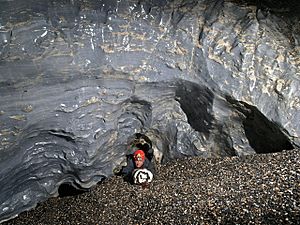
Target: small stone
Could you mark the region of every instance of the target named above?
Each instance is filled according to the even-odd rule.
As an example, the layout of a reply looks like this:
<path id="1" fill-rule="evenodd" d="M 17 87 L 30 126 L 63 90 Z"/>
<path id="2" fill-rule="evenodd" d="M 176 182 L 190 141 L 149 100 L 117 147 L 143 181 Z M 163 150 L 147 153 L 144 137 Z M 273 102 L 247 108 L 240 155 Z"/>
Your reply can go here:
<path id="1" fill-rule="evenodd" d="M 23 107 L 22 111 L 25 112 L 27 112 L 28 113 L 33 111 L 33 106 L 31 105 L 25 105 L 27 106 Z"/>

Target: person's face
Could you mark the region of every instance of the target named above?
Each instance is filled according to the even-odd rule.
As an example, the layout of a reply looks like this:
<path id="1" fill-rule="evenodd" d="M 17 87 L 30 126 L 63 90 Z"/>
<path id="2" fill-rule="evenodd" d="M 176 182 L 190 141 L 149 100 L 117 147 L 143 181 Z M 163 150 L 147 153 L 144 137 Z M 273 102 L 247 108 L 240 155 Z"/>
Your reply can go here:
<path id="1" fill-rule="evenodd" d="M 137 159 L 139 160 L 135 160 L 135 166 L 138 168 L 142 167 L 144 163 L 144 159 Z"/>

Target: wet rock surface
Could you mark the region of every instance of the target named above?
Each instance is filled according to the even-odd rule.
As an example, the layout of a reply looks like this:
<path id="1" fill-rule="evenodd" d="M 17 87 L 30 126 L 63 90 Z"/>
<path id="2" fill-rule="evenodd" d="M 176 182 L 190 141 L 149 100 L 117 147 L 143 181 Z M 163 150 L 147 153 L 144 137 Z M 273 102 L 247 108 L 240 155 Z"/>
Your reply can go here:
<path id="1" fill-rule="evenodd" d="M 297 1 L 272 1 L 188 0 L 184 1 L 92 0 L 79 1 L 41 0 L 1 0 L 0 23 L 0 221 L 10 218 L 53 196 L 57 196 L 61 186 L 71 185 L 79 189 L 89 188 L 111 175 L 114 168 L 124 161 L 127 150 L 128 139 L 135 133 L 140 132 L 150 136 L 160 162 L 165 162 L 187 156 L 216 157 L 241 156 L 292 149 L 300 145 L 300 84 L 299 77 L 300 71 L 299 46 L 300 40 L 299 5 Z"/>
<path id="2" fill-rule="evenodd" d="M 287 152 L 240 157 L 207 159 L 199 158 L 189 158 L 177 160 L 157 167 L 157 177 L 148 189 L 143 189 L 139 186 L 134 186 L 124 182 L 120 177 L 113 177 L 94 187 L 89 192 L 79 195 L 60 198 L 52 198 L 41 204 L 34 210 L 22 213 L 19 217 L 3 224 L 112 224 L 298 224 L 300 219 L 300 154 L 299 149 Z"/>

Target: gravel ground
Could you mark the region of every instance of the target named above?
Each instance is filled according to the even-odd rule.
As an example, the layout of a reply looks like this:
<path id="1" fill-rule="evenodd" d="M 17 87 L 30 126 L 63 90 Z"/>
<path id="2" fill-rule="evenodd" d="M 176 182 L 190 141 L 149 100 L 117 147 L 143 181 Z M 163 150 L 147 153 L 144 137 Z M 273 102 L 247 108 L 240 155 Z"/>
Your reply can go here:
<path id="1" fill-rule="evenodd" d="M 157 175 L 155 180 L 148 189 L 124 183 L 121 177 L 113 177 L 106 180 L 101 184 L 94 187 L 88 192 L 80 195 L 60 198 L 52 198 L 40 204 L 33 210 L 21 214 L 16 218 L 2 224 L 26 224 L 34 225 L 39 224 L 48 225 L 61 224 L 65 225 L 70 224 L 273 224 L 300 224 L 300 150 L 294 150 L 272 154 L 241 157 L 205 159 L 199 158 L 190 158 L 178 160 L 157 167 Z"/>

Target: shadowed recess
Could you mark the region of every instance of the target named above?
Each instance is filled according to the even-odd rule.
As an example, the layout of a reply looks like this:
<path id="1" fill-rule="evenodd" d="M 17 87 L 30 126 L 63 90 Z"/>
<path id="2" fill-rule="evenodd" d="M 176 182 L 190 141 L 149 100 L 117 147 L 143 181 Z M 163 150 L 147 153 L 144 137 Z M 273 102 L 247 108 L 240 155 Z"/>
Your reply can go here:
<path id="1" fill-rule="evenodd" d="M 214 95 L 207 87 L 203 86 L 190 82 L 184 81 L 186 82 L 179 82 L 176 91 L 176 99 L 180 104 L 182 109 L 185 113 L 188 119 L 189 124 L 197 131 L 208 135 L 212 124 L 213 117 L 211 113 Z"/>
<path id="2" fill-rule="evenodd" d="M 265 117 L 256 107 L 249 105 L 245 103 L 244 104 L 250 111 L 246 118 L 243 122 L 244 127 L 246 136 L 247 137 L 252 148 L 258 153 L 269 153 L 280 152 L 283 150 L 290 150 L 294 148 L 285 134 L 281 131 L 276 123 L 272 122 Z"/>
<path id="3" fill-rule="evenodd" d="M 74 186 L 68 183 L 64 183 L 60 185 L 58 191 L 59 197 L 75 196 L 78 195 L 82 194 L 88 191 L 88 190 L 79 189 L 78 187 L 74 187 Z"/>
<path id="4" fill-rule="evenodd" d="M 274 122 L 271 121 L 260 112 L 256 107 L 241 101 L 238 101 L 228 96 L 226 97 L 227 101 L 232 104 L 234 108 L 235 108 L 244 115 L 244 118 L 242 124 L 244 128 L 245 134 L 249 142 L 250 146 L 254 149 L 256 153 L 271 153 L 280 152 L 284 150 L 290 150 L 294 149 L 294 147 L 280 126 Z"/>

